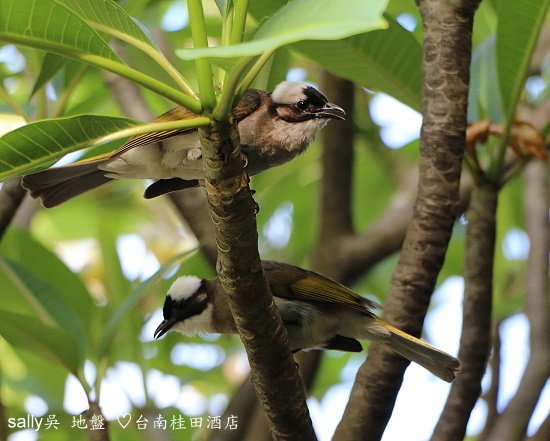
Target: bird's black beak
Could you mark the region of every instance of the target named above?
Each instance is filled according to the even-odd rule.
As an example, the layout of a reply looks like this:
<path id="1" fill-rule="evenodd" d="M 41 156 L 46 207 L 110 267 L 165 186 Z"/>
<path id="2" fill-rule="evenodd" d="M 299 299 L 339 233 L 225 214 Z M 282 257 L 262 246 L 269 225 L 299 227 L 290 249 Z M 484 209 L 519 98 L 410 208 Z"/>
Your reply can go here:
<path id="1" fill-rule="evenodd" d="M 157 339 L 164 335 L 165 333 L 169 331 L 176 322 L 176 320 L 170 319 L 164 319 L 156 329 L 154 333 L 154 338 Z"/>
<path id="2" fill-rule="evenodd" d="M 326 103 L 323 107 L 315 111 L 315 118 L 328 118 L 332 119 L 345 120 L 346 113 L 342 108 L 335 104 L 330 103 Z"/>

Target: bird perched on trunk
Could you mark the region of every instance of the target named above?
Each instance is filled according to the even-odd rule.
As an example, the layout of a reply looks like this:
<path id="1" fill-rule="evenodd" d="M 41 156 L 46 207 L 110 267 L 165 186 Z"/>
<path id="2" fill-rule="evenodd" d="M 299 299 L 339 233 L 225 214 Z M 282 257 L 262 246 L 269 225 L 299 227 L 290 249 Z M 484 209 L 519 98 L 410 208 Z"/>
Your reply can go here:
<path id="1" fill-rule="evenodd" d="M 263 261 L 263 267 L 278 309 L 288 334 L 290 346 L 293 351 L 312 349 L 330 349 L 359 352 L 363 349 L 357 339 L 371 340 L 383 344 L 409 360 L 417 363 L 447 382 L 453 381 L 460 368 L 460 362 L 450 355 L 392 326 L 374 315 L 370 308 L 378 306 L 373 302 L 359 296 L 346 287 L 320 274 L 291 265 L 272 261 Z M 156 329 L 154 336 L 158 338 L 172 329 L 190 336 L 200 333 L 237 333 L 237 329 L 227 303 L 225 294 L 218 279 L 206 280 L 191 275 L 177 278 L 168 291 L 163 308 L 164 319 Z"/>
<path id="2" fill-rule="evenodd" d="M 39 197 L 45 207 L 54 207 L 82 193 L 116 179 L 126 178 L 151 179 L 156 181 L 147 188 L 144 197 L 151 198 L 174 191 L 196 186 L 204 177 L 201 146 L 197 128 L 166 131 L 141 135 L 133 138 L 115 151 L 61 167 L 49 169 L 25 176 L 22 183 L 33 197 Z M 345 112 L 339 106 L 329 103 L 325 95 L 306 83 L 285 81 L 279 84 L 272 93 L 250 88 L 232 111 L 237 124 L 242 152 L 247 158 L 246 172 L 249 176 L 257 174 L 269 168 L 286 163 L 305 150 L 319 129 L 325 126 L 330 119 L 345 119 Z M 193 118 L 198 115 L 183 107 L 177 107 L 158 117 L 155 122 L 163 122 Z"/>

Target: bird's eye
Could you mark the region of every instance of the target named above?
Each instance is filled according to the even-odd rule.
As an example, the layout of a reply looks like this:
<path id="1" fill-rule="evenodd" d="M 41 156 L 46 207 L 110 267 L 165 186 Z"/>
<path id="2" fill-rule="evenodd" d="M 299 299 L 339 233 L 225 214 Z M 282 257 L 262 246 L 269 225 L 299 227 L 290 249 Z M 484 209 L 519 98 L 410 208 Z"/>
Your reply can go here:
<path id="1" fill-rule="evenodd" d="M 308 106 L 308 102 L 304 100 L 302 100 L 296 103 L 296 107 L 300 110 L 305 110 Z"/>

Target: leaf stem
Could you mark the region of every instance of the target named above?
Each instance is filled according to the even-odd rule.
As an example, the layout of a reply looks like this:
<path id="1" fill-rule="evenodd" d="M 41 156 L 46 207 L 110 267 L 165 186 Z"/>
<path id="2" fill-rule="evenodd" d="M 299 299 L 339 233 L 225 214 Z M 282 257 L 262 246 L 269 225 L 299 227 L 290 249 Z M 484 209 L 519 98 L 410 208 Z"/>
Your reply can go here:
<path id="1" fill-rule="evenodd" d="M 202 113 L 202 107 L 200 102 L 196 99 L 152 77 L 121 63 L 91 54 L 78 53 L 72 52 L 70 56 L 112 72 L 129 79 L 153 91 L 158 93 L 187 108 L 198 114 Z M 68 55 L 66 52 L 61 55 Z"/>
<path id="2" fill-rule="evenodd" d="M 112 36 L 133 46 L 147 55 L 159 65 L 173 80 L 180 88 L 184 92 L 197 100 L 198 98 L 197 94 L 190 84 L 164 55 L 164 54 L 152 46 L 125 33 L 99 23 L 91 22 L 90 24 L 96 29 L 107 34 Z"/>
<path id="3" fill-rule="evenodd" d="M 242 42 L 245 28 L 247 15 L 248 11 L 248 0 L 234 0 L 235 7 L 234 8 L 233 19 L 233 23 L 230 35 L 229 44 L 237 44 Z"/>
<path id="4" fill-rule="evenodd" d="M 155 122 L 144 124 L 138 126 L 120 130 L 94 140 L 92 145 L 97 145 L 129 137 L 150 133 L 174 130 L 208 126 L 211 120 L 207 117 L 197 117 L 197 118 L 173 121 L 159 123 Z"/>
<path id="5" fill-rule="evenodd" d="M 261 55 L 243 78 L 238 87 L 237 94 L 238 97 L 242 96 L 250 86 L 252 82 L 262 68 L 269 59 L 273 54 L 275 50 L 268 50 Z"/>
<path id="6" fill-rule="evenodd" d="M 251 67 L 254 62 L 255 58 L 244 58 L 233 70 L 229 76 L 228 80 L 224 85 L 220 99 L 212 115 L 214 120 L 220 121 L 226 118 L 231 111 L 232 105 L 235 98 L 238 98 L 242 95 L 236 94 L 238 89 L 240 80 L 246 71 Z"/>
<path id="7" fill-rule="evenodd" d="M 206 59 L 197 59 L 195 62 L 198 84 L 201 98 L 201 102 L 205 109 L 210 112 L 216 107 L 216 99 L 213 81 L 212 69 L 209 63 Z M 188 0 L 188 8 L 191 31 L 194 47 L 199 48 L 208 48 L 208 43 L 205 22 L 204 13 L 201 0 Z"/>

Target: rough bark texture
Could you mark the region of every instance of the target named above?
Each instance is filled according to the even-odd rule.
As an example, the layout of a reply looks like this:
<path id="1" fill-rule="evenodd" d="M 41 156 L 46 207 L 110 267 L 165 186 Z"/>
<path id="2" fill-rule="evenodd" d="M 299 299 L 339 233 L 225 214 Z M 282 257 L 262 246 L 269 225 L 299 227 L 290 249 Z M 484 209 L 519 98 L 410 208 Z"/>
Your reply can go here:
<path id="1" fill-rule="evenodd" d="M 216 268 L 217 252 L 216 242 L 204 191 L 202 188 L 191 188 L 186 190 L 170 193 L 168 196 L 176 211 L 182 218 L 196 237 L 200 244 L 201 249 L 204 255 L 213 268 Z"/>
<path id="2" fill-rule="evenodd" d="M 5 181 L 0 192 L 0 239 L 2 238 L 6 230 L 10 224 L 25 196 L 26 192 L 21 186 L 19 177 L 11 178 Z"/>
<path id="3" fill-rule="evenodd" d="M 247 176 L 242 172 L 243 163 L 235 124 L 213 122 L 210 127 L 199 130 L 203 152 L 206 181 L 205 185 L 217 242 L 218 254 L 217 273 L 224 289 L 251 366 L 253 382 L 259 399 L 270 422 L 273 436 L 276 440 L 316 440 L 305 400 L 304 388 L 293 361 L 282 322 L 274 304 L 262 267 L 257 247 L 257 232 L 253 201 L 247 183 Z"/>
<path id="4" fill-rule="evenodd" d="M 462 331 L 460 344 L 459 357 L 463 365 L 460 374 L 452 385 L 449 397 L 431 439 L 433 441 L 463 441 L 471 411 L 481 393 L 481 381 L 485 372 L 491 344 L 492 281 L 496 230 L 496 211 L 498 195 L 498 188 L 485 184 L 474 187 L 467 215 L 466 247 L 464 276 L 465 284 Z"/>
<path id="5" fill-rule="evenodd" d="M 420 180 L 413 217 L 407 232 L 398 266 L 393 276 L 385 309 L 385 317 L 389 322 L 414 335 L 420 335 L 423 322 L 439 271 L 442 265 L 454 222 L 459 210 L 459 183 L 464 146 L 473 16 L 479 1 L 466 1 L 442 2 L 438 0 L 418 1 L 424 24 L 423 83 L 423 124 L 421 134 Z M 407 363 L 407 361 L 378 345 L 372 345 L 366 363 L 360 368 L 346 410 L 333 438 L 337 441 L 350 440 L 380 440 L 391 414 Z"/>
<path id="6" fill-rule="evenodd" d="M 548 218 L 550 198 L 547 164 L 534 161 L 527 166 L 526 174 L 525 203 L 526 229 L 530 239 L 530 249 L 527 266 L 527 287 L 525 303 L 525 310 L 530 324 L 530 356 L 524 373 L 516 393 L 495 423 L 487 439 L 491 441 L 521 441 L 524 437 L 532 414 L 550 374 L 550 309 L 549 270 L 550 230 Z"/>

